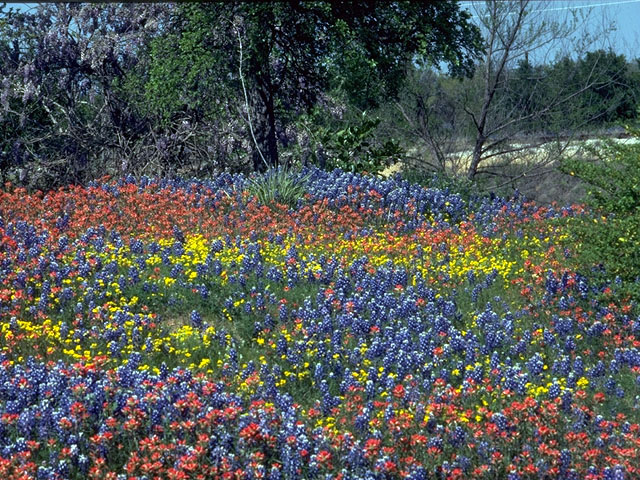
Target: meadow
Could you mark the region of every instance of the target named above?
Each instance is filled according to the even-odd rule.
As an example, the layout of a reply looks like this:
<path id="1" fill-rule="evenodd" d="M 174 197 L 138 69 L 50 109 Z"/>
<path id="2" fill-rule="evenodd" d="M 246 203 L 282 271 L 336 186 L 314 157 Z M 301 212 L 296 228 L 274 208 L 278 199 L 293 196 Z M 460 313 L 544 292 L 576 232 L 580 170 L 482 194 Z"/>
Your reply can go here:
<path id="1" fill-rule="evenodd" d="M 8 479 L 368 479 L 627 479 L 640 477 L 640 320 L 637 303 L 625 293 L 622 280 L 604 281 L 579 264 L 566 232 L 567 219 L 588 214 L 582 206 L 539 206 L 522 198 L 464 197 L 447 189 L 429 188 L 400 179 L 311 169 L 299 174 L 300 196 L 287 203 L 263 203 L 253 194 L 257 180 L 225 173 L 209 180 L 142 178 L 107 179 L 44 193 L 30 193 L 7 184 L 0 192 L 0 477 Z"/>

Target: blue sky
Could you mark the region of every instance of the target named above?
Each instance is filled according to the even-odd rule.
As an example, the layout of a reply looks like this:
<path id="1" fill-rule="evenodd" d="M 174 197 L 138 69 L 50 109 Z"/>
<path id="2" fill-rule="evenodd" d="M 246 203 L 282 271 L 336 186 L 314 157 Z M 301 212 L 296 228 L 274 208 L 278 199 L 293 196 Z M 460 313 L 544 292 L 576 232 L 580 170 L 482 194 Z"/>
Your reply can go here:
<path id="1" fill-rule="evenodd" d="M 615 28 L 608 39 L 609 44 L 613 50 L 626 55 L 628 60 L 640 57 L 640 0 L 553 0 L 551 1 L 536 1 L 532 2 L 534 10 L 547 11 L 552 15 L 560 16 L 573 11 L 580 14 L 588 14 L 594 31 L 604 19 L 610 26 Z M 472 1 L 460 0 L 461 7 L 472 11 Z"/>

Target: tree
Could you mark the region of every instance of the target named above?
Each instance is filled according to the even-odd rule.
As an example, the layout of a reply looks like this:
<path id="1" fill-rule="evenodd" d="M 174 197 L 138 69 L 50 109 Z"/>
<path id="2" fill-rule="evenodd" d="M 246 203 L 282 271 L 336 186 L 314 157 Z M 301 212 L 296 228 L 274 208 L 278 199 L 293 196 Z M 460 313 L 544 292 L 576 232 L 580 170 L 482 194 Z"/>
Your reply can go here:
<path id="1" fill-rule="evenodd" d="M 128 158 L 126 146 L 148 132 L 149 125 L 145 116 L 134 110 L 121 87 L 129 74 L 141 63 L 139 52 L 148 39 L 157 33 L 167 9 L 166 5 L 112 4 L 100 6 L 93 4 L 41 4 L 27 12 L 2 9 L 0 28 L 0 144 L 3 174 L 15 169 L 32 178 L 26 183 L 43 188 L 49 188 L 61 183 L 84 181 L 109 171 L 126 170 Z"/>
<path id="2" fill-rule="evenodd" d="M 479 33 L 455 2 L 436 2 L 424 4 L 408 2 L 291 2 L 261 3 L 215 3 L 180 5 L 165 36 L 157 41 L 154 59 L 148 90 L 169 117 L 185 111 L 214 111 L 209 99 L 201 100 L 200 91 L 225 92 L 242 99 L 246 86 L 247 100 L 241 115 L 256 126 L 254 165 L 259 167 L 261 154 L 271 166 L 279 163 L 278 144 L 286 143 L 285 128 L 290 121 L 302 112 L 309 112 L 318 102 L 320 94 L 331 88 L 344 92 L 351 101 L 361 106 L 373 105 L 383 97 L 396 94 L 407 66 L 416 61 L 435 63 L 446 60 L 454 71 L 469 72 L 473 64 L 472 58 L 479 50 Z M 191 96 L 189 91 L 198 91 L 198 97 Z M 160 87 L 171 84 L 176 90 Z"/>
<path id="3" fill-rule="evenodd" d="M 618 120 L 628 120 L 636 117 L 637 101 L 634 97 L 633 92 L 634 80 L 630 74 L 628 63 L 624 55 L 616 53 L 610 50 L 600 50 L 588 53 L 576 62 L 576 68 L 577 76 L 583 77 L 578 79 L 577 84 L 586 84 L 585 80 L 595 71 L 597 76 L 593 76 L 589 87 L 579 99 L 581 108 L 590 110 L 591 116 L 597 123 L 604 124 Z"/>
<path id="4" fill-rule="evenodd" d="M 415 65 L 440 67 L 441 62 L 446 62 L 451 74 L 456 77 L 470 76 L 473 72 L 476 59 L 481 52 L 481 39 L 478 29 L 471 23 L 468 12 L 460 11 L 457 2 L 396 2 L 389 4 L 382 2 L 349 2 L 337 3 L 333 5 L 336 28 L 339 33 L 331 57 L 335 70 L 332 77 L 333 84 L 346 93 L 351 103 L 363 110 L 375 108 L 383 101 L 395 98 L 404 83 L 406 75 Z"/>
<path id="5" fill-rule="evenodd" d="M 33 187 L 48 188 L 70 182 L 83 182 L 104 174 L 207 174 L 219 167 L 228 167 L 245 152 L 253 151 L 253 167 L 279 163 L 279 148 L 290 142 L 289 128 L 300 115 L 322 105 L 331 89 L 358 106 L 374 105 L 381 99 L 395 96 L 407 66 L 415 62 L 449 62 L 453 71 L 470 71 L 481 39 L 454 1 L 422 5 L 409 2 L 341 3 L 292 1 L 267 3 L 91 4 L 42 4 L 23 13 L 0 8 L 0 166 L 3 179 L 20 180 Z"/>
<path id="6" fill-rule="evenodd" d="M 574 45 L 573 54 L 579 56 L 583 53 L 579 45 L 589 45 L 595 41 L 594 33 L 581 33 L 581 28 L 586 25 L 586 16 L 580 17 L 574 13 L 568 13 L 560 17 L 552 5 L 526 0 L 503 1 L 491 0 L 482 5 L 476 4 L 476 13 L 485 37 L 485 56 L 478 72 L 482 81 L 482 94 L 478 103 L 465 99 L 464 109 L 471 119 L 475 130 L 475 137 L 467 174 L 468 179 L 472 179 L 479 173 L 494 175 L 506 175 L 499 169 L 487 167 L 480 170 L 481 164 L 487 164 L 487 159 L 520 153 L 539 147 L 540 142 L 515 145 L 510 141 L 519 131 L 523 124 L 543 120 L 553 114 L 560 114 L 578 97 L 601 82 L 604 77 L 603 62 L 591 62 L 592 69 L 568 82 L 563 77 L 563 83 L 555 84 L 551 91 L 546 90 L 542 104 L 534 100 L 543 91 L 538 87 L 547 79 L 533 75 L 528 87 L 530 93 L 526 100 L 526 109 L 517 104 L 508 105 L 508 92 L 516 62 L 523 62 L 520 66 L 526 66 L 529 56 L 537 55 L 547 59 L 553 53 L 563 52 L 561 43 L 571 41 Z M 574 125 L 564 125 L 566 131 L 582 126 L 589 121 L 582 113 Z M 544 161 L 537 162 L 537 166 L 549 163 L 551 156 Z"/>
<path id="7" fill-rule="evenodd" d="M 533 65 L 526 54 L 524 59 L 518 61 L 516 68 L 508 72 L 509 82 L 505 86 L 504 97 L 504 109 L 510 112 L 515 112 L 524 117 L 518 126 L 519 133 L 526 135 L 538 134 L 548 128 L 543 119 L 537 112 L 543 111 L 547 105 L 548 89 L 554 85 L 562 85 L 562 81 L 558 78 L 559 82 L 549 81 L 550 65 Z M 567 78 L 572 75 L 567 72 Z"/>

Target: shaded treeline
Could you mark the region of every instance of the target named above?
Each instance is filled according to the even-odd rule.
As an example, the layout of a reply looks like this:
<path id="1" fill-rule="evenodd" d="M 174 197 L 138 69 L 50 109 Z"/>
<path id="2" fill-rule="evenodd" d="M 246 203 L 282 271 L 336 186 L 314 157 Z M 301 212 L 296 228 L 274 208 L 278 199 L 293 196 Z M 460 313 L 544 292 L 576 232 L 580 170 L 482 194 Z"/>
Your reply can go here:
<path id="1" fill-rule="evenodd" d="M 524 30 L 521 24 L 499 23 L 515 38 L 503 62 L 496 54 L 506 49 L 490 40 L 509 36 L 474 26 L 456 2 L 340 2 L 293 2 L 261 3 L 115 4 L 43 4 L 26 12 L 2 7 L 0 20 L 0 179 L 42 189 L 83 182 L 108 174 L 207 176 L 219 170 L 252 171 L 283 164 L 312 162 L 331 168 L 374 171 L 417 150 L 424 165 L 446 170 L 449 154 L 462 146 L 477 146 L 477 166 L 466 172 L 470 179 L 483 172 L 482 164 L 509 135 L 555 135 L 561 132 L 600 128 L 634 115 L 639 99 L 637 64 L 606 50 L 564 56 L 553 62 L 537 65 L 513 53 Z M 528 2 L 507 2 L 514 8 L 527 9 Z M 495 10 L 495 17 L 514 13 Z"/>

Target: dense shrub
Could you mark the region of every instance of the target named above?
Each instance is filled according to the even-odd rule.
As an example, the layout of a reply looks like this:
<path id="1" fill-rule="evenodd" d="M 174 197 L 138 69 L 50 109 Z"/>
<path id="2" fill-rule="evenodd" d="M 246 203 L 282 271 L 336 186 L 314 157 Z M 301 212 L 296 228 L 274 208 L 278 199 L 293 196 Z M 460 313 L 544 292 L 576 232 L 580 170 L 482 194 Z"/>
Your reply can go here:
<path id="1" fill-rule="evenodd" d="M 634 279 L 640 275 L 640 199 L 640 144 L 629 143 L 621 144 L 606 140 L 593 152 L 597 154 L 596 162 L 587 162 L 574 159 L 565 161 L 561 167 L 562 172 L 579 177 L 591 186 L 588 200 L 593 209 L 593 215 L 574 219 L 571 223 L 572 237 L 578 245 L 579 261 L 586 265 L 604 267 L 609 274 L 628 279 Z M 635 138 L 640 138 L 640 129 L 627 126 L 627 131 Z"/>

